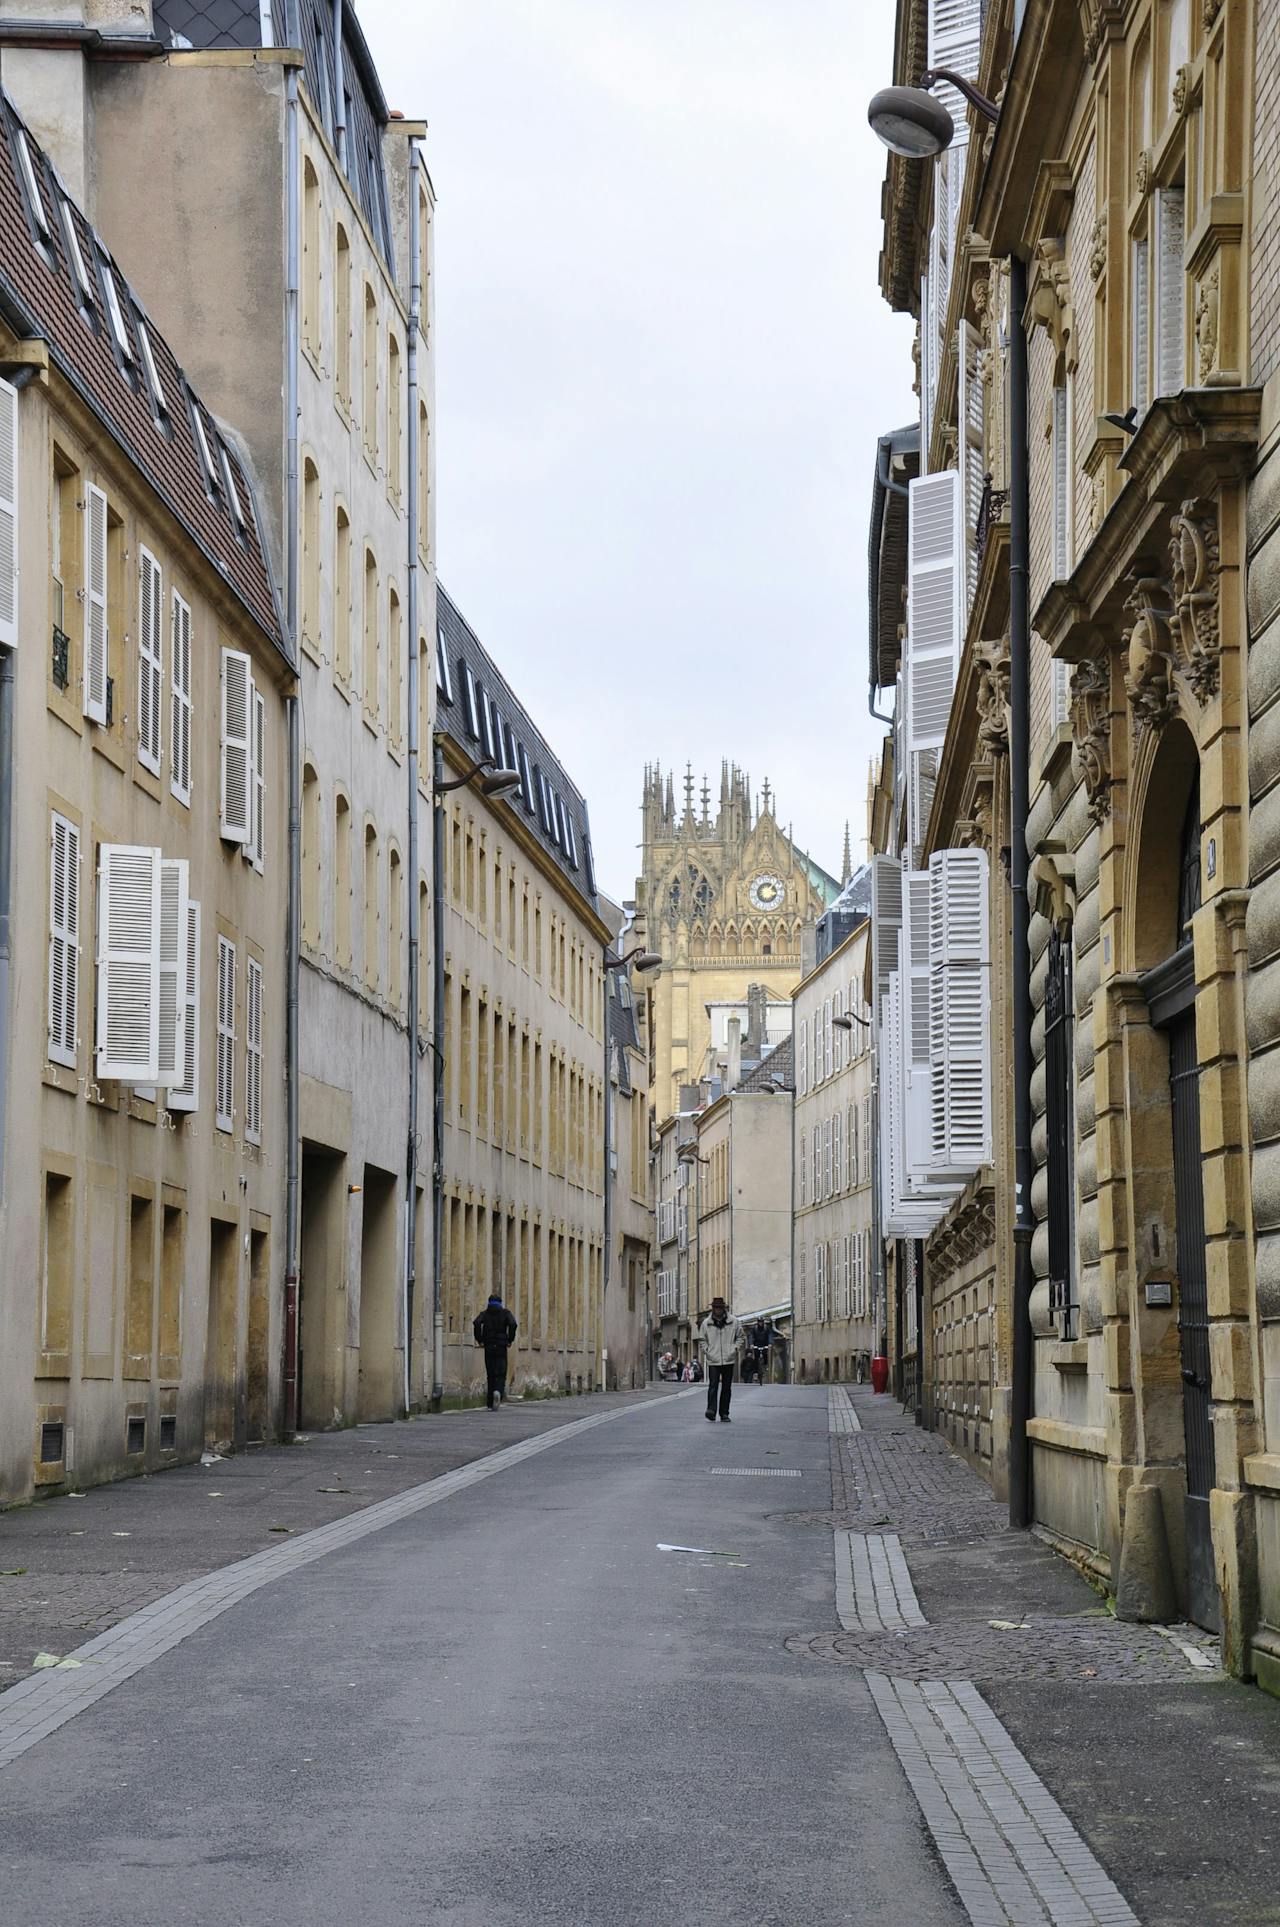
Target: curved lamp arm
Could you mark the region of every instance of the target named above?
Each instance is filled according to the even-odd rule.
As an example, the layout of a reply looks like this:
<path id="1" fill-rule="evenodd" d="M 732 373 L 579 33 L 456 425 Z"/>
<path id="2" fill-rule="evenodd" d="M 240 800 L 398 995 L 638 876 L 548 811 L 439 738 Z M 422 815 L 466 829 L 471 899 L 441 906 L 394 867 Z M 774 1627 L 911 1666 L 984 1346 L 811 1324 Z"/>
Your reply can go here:
<path id="1" fill-rule="evenodd" d="M 920 86 L 927 90 L 941 81 L 954 86 L 975 109 L 993 124 L 999 120 L 999 107 L 969 81 L 952 70 L 940 66 L 924 71 L 920 78 Z"/>

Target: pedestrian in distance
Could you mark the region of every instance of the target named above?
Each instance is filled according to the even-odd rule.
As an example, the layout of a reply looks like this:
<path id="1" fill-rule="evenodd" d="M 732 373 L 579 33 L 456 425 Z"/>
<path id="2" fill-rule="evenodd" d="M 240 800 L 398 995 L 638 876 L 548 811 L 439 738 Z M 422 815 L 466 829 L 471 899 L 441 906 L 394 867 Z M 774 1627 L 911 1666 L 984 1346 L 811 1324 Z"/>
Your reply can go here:
<path id="1" fill-rule="evenodd" d="M 476 1344 L 484 1347 L 487 1387 L 487 1408 L 493 1410 L 506 1396 L 509 1348 L 515 1339 L 518 1328 L 516 1319 L 504 1305 L 500 1295 L 496 1293 L 489 1297 L 486 1307 L 473 1321 L 473 1332 Z"/>
<path id="2" fill-rule="evenodd" d="M 698 1335 L 707 1369 L 707 1421 L 714 1421 L 717 1415 L 717 1397 L 720 1422 L 730 1422 L 730 1406 L 734 1368 L 742 1341 L 741 1326 L 729 1312 L 724 1297 L 717 1296 L 713 1298 L 710 1315 L 702 1323 Z"/>

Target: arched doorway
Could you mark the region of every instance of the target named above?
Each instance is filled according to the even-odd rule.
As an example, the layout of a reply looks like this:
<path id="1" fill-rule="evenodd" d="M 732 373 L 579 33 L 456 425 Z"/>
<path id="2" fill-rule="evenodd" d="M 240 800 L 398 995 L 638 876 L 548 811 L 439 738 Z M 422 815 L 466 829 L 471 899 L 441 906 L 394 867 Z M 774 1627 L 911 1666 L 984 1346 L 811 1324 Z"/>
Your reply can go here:
<path id="1" fill-rule="evenodd" d="M 1142 982 L 1152 1024 L 1167 1040 L 1169 1109 L 1172 1155 L 1177 1332 L 1185 1474 L 1184 1520 L 1186 1609 L 1190 1619 L 1216 1632 L 1221 1618 L 1210 1518 L 1210 1495 L 1216 1479 L 1212 1417 L 1205 1217 L 1192 919 L 1201 906 L 1201 816 L 1199 770 L 1189 732 L 1175 728 L 1164 746 L 1148 792 L 1148 821 L 1154 804 L 1165 825 L 1153 821 L 1145 839 L 1137 914 L 1143 925 L 1145 954 L 1166 953 L 1143 971 Z M 1169 833 L 1170 819 L 1181 824 L 1176 841 Z M 1185 798 L 1179 819 L 1174 810 L 1179 794 Z"/>

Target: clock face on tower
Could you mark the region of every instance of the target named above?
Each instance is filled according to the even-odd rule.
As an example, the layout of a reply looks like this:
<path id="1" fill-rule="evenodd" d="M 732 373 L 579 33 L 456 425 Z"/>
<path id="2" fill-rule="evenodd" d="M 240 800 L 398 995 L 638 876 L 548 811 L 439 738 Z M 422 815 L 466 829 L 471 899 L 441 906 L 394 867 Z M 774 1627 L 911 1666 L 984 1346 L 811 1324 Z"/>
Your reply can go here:
<path id="1" fill-rule="evenodd" d="M 778 877 L 767 873 L 756 877 L 751 884 L 749 890 L 749 898 L 753 907 L 762 911 L 770 911 L 780 907 L 785 897 L 785 886 Z"/>

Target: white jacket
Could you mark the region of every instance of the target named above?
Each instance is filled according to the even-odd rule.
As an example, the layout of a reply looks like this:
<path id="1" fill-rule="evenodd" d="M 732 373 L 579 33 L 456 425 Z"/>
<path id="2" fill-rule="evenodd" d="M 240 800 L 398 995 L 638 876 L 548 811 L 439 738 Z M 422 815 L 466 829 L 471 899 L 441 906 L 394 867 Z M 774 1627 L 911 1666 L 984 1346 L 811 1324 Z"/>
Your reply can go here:
<path id="1" fill-rule="evenodd" d="M 707 1366 L 733 1364 L 742 1342 L 741 1326 L 731 1313 L 723 1326 L 717 1326 L 710 1314 L 703 1322 L 699 1329 L 699 1337 Z"/>

